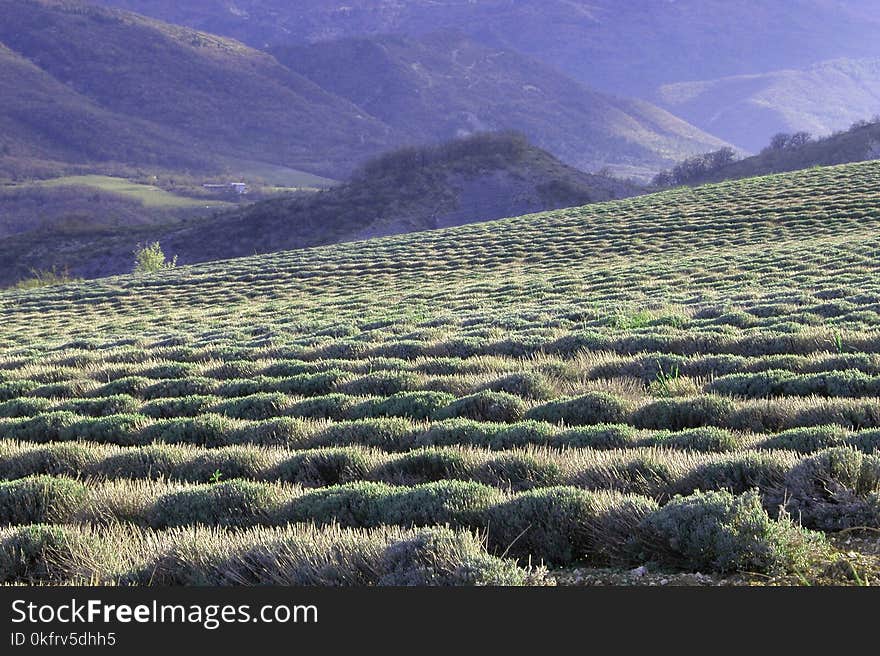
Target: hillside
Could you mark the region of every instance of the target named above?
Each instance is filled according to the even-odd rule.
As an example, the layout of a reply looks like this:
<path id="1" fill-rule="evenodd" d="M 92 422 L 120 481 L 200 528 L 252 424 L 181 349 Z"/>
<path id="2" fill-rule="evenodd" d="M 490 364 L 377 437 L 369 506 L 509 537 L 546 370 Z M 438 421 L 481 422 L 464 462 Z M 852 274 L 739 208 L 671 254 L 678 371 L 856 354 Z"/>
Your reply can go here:
<path id="1" fill-rule="evenodd" d="M 600 94 L 542 64 L 511 51 L 484 46 L 457 32 L 435 32 L 417 39 L 395 36 L 330 41 L 308 46 L 275 48 L 270 51 L 281 63 L 381 120 L 409 143 L 425 143 L 488 130 L 516 130 L 526 135 L 532 142 L 577 168 L 593 172 L 607 166 L 618 175 L 645 178 L 667 162 L 725 145 L 720 141 L 648 103 Z"/>
<path id="2" fill-rule="evenodd" d="M 814 139 L 805 134 L 779 134 L 757 155 L 731 161 L 719 166 L 705 161 L 705 155 L 687 159 L 669 171 L 664 171 L 655 178 L 654 183 L 664 186 L 674 186 L 680 184 L 695 185 L 726 180 L 733 180 L 816 167 L 880 159 L 880 119 L 876 118 L 870 121 L 864 120 L 855 122 L 848 130 L 836 132 L 824 138 Z"/>
<path id="3" fill-rule="evenodd" d="M 350 172 L 353 162 L 383 150 L 389 143 L 384 125 L 277 63 L 272 57 L 237 42 L 121 12 L 66 0 L 2 0 L 0 73 L 9 84 L 0 103 L 0 121 L 17 129 L 15 148 L 24 157 L 47 157 L 162 165 L 184 170 L 207 160 L 219 171 L 221 161 L 250 159 L 323 173 Z"/>
<path id="4" fill-rule="evenodd" d="M 341 3 L 324 0 L 237 0 L 234 4 L 221 0 L 101 0 L 106 3 L 237 38 L 258 47 L 389 33 L 419 35 L 443 29 L 458 29 L 491 46 L 510 49 L 533 56 L 602 91 L 645 97 L 661 84 L 799 68 L 838 57 L 880 57 L 880 44 L 875 37 L 880 19 L 874 0 L 691 0 L 631 2 L 612 0 L 480 0 L 347 0 Z"/>
<path id="5" fill-rule="evenodd" d="M 169 171 L 208 176 L 227 171 L 230 177 L 253 179 L 268 166 L 284 167 L 341 180 L 369 158 L 397 146 L 439 141 L 484 130 L 518 130 L 568 163 L 587 171 L 610 167 L 616 174 L 648 179 L 661 168 L 689 155 L 719 147 L 724 143 L 649 103 L 603 95 L 533 60 L 500 48 L 482 46 L 455 32 L 435 33 L 416 39 L 381 37 L 259 51 L 230 39 L 75 0 L 1 0 L 4 19 L 0 25 L 0 79 L 5 85 L 0 111 L 0 177 L 19 179 L 97 173 L 114 175 L 125 166 L 129 175 Z"/>
<path id="6" fill-rule="evenodd" d="M 764 74 L 736 76 L 701 82 L 687 82 L 665 85 L 657 93 L 657 102 L 685 120 L 748 151 L 757 152 L 775 133 L 805 131 L 817 136 L 826 136 L 864 118 L 880 114 L 880 59 L 835 59 L 803 69 L 783 70 Z"/>
<path id="7" fill-rule="evenodd" d="M 139 244 L 160 241 L 166 251 L 177 255 L 181 263 L 201 262 L 365 238 L 373 236 L 430 229 L 630 196 L 642 191 L 638 186 L 609 177 L 586 174 L 563 164 L 547 152 L 533 147 L 520 135 L 506 133 L 478 135 L 437 146 L 405 149 L 373 160 L 359 170 L 348 183 L 317 193 L 287 195 L 202 219 L 183 222 L 153 221 L 153 225 L 132 225 L 127 229 L 112 229 L 100 223 L 91 231 L 78 224 L 73 231 L 64 223 L 0 240 L 0 281 L 9 284 L 25 276 L 31 268 L 68 268 L 75 276 L 96 277 L 131 271 L 132 253 Z"/>
<path id="8" fill-rule="evenodd" d="M 4 90 L 0 97 L 0 177 L 12 178 L 43 175 L 47 172 L 63 172 L 91 162 L 105 162 L 123 159 L 130 161 L 170 166 L 208 168 L 212 166 L 210 159 L 193 149 L 179 136 L 145 120 L 121 117 L 60 82 L 25 58 L 0 44 L 0 84 Z"/>
<path id="9" fill-rule="evenodd" d="M 31 292 L 0 292 L 0 490 L 3 494 L 0 560 L 3 582 L 69 582 L 136 584 L 268 584 L 367 585 L 605 583 L 862 584 L 880 581 L 874 531 L 879 529 L 880 458 L 880 279 L 880 163 L 869 162 L 674 191 L 494 222 L 193 266 L 146 276 L 124 276 Z"/>

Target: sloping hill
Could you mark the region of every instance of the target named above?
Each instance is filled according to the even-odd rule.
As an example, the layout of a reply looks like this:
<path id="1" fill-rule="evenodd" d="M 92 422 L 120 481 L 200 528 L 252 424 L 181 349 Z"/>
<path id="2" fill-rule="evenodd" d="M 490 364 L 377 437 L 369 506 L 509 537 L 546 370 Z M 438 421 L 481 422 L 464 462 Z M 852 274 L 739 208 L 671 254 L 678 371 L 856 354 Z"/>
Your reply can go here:
<path id="1" fill-rule="evenodd" d="M 28 60 L 0 44 L 0 83 L 4 92 L 0 95 L 0 176 L 31 175 L 39 174 L 43 169 L 64 171 L 64 166 L 100 161 L 128 161 L 185 168 L 192 167 L 209 168 L 213 163 L 178 134 L 144 120 L 119 116 L 60 82 Z"/>
<path id="2" fill-rule="evenodd" d="M 684 119 L 746 150 L 757 151 L 776 133 L 806 131 L 820 137 L 849 126 L 854 122 L 880 113 L 880 59 L 838 59 L 820 63 L 805 69 L 782 70 L 764 74 L 736 76 L 701 82 L 685 82 L 663 86 L 658 92 L 657 99 L 660 104 Z"/>
<path id="3" fill-rule="evenodd" d="M 194 266 L 152 275 L 119 277 L 28 293 L 0 292 L 0 445 L 2 582 L 318 584 L 529 584 L 552 578 L 630 582 L 857 584 L 880 581 L 875 536 L 862 537 L 857 528 L 880 529 L 878 508 L 880 401 L 880 163 L 863 163 L 664 193 L 496 222 Z M 652 573 L 640 579 L 627 573 L 646 562 Z M 524 568 L 539 561 L 550 571 Z"/>
<path id="4" fill-rule="evenodd" d="M 645 97 L 660 84 L 767 72 L 787 68 L 799 68 L 837 57 L 880 57 L 880 44 L 875 37 L 880 23 L 880 12 L 874 0 L 691 0 L 631 2 L 616 0 L 419 0 L 298 0 L 295 4 L 281 0 L 189 0 L 101 0 L 108 3 L 175 22 L 233 36 L 258 47 L 388 33 L 423 34 L 442 29 L 459 29 L 489 45 L 511 49 L 533 56 L 600 90 Z"/>
<path id="5" fill-rule="evenodd" d="M 88 277 L 105 276 L 131 270 L 132 253 L 138 244 L 159 240 L 167 252 L 177 255 L 182 264 L 347 241 L 379 235 L 425 230 L 628 196 L 641 192 L 640 187 L 613 178 L 587 174 L 562 164 L 549 153 L 533 147 L 520 135 L 504 133 L 479 135 L 437 146 L 405 149 L 370 161 L 347 183 L 316 194 L 308 193 L 270 200 L 201 220 L 112 230 L 101 224 L 91 231 L 78 224 L 72 231 L 58 224 L 0 241 L 0 281 L 11 283 L 25 276 L 31 268 L 68 268 L 73 274 Z"/>
<path id="6" fill-rule="evenodd" d="M 601 94 L 548 67 L 508 50 L 486 47 L 456 32 L 431 33 L 419 39 L 391 36 L 325 42 L 306 47 L 275 48 L 271 51 L 281 63 L 373 115 L 413 143 L 447 139 L 477 131 L 513 129 L 524 133 L 534 143 L 582 170 L 594 171 L 608 165 L 616 174 L 642 176 L 660 163 L 724 145 L 718 140 L 650 104 Z"/>
<path id="7" fill-rule="evenodd" d="M 4 93 L 4 106 L 36 105 L 36 135 L 62 153 L 81 150 L 80 158 L 93 154 L 136 163 L 156 161 L 149 156 L 175 138 L 197 159 L 226 157 L 257 160 L 320 172 L 350 171 L 354 162 L 388 147 L 387 130 L 376 120 L 277 63 L 272 57 L 230 40 L 117 11 L 68 0 L 5 0 L 1 1 L 0 42 L 41 69 L 41 73 L 31 68 L 25 71 L 44 85 L 47 101 L 58 95 L 58 102 L 36 103 L 27 78 L 17 75 Z M 128 145 L 133 135 L 146 142 L 156 132 L 166 137 L 143 152 Z M 22 69 L 21 59 L 6 55 L 3 68 Z M 82 111 L 98 113 L 97 127 L 82 118 Z M 102 143 L 115 147 L 116 155 L 103 149 L 95 153 Z M 101 134 L 96 146 L 89 143 L 96 132 Z"/>
<path id="8" fill-rule="evenodd" d="M 708 163 L 704 155 L 684 161 L 669 171 L 662 172 L 655 180 L 655 184 L 670 186 L 678 184 L 696 185 L 711 182 L 748 178 L 782 172 L 800 170 L 809 168 L 880 159 L 880 118 L 869 121 L 857 121 L 849 130 L 841 131 L 820 139 L 797 139 L 806 135 L 780 134 L 756 155 L 716 165 L 710 157 Z M 782 137 L 778 144 L 773 142 Z"/>

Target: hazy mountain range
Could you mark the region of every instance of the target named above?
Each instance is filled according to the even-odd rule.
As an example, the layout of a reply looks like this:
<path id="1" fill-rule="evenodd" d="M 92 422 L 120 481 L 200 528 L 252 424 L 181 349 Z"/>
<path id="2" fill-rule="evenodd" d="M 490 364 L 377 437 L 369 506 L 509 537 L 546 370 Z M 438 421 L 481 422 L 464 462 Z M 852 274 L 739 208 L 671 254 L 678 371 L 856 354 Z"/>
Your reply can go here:
<path id="1" fill-rule="evenodd" d="M 670 101 L 663 106 L 703 129 L 748 150 L 766 142 L 774 129 L 826 131 L 847 127 L 853 114 L 880 111 L 875 101 L 866 103 L 864 65 L 838 61 L 880 57 L 880 7 L 872 0 L 542 0 L 348 0 L 344 2 L 300 0 L 292 4 L 283 0 L 100 0 L 108 4 L 231 36 L 258 47 L 320 42 L 388 33 L 422 35 L 442 29 L 456 29 L 485 45 L 516 51 L 534 58 L 595 89 L 621 95 Z M 715 81 L 682 88 L 674 85 L 704 80 Z M 798 105 L 814 106 L 798 114 Z"/>

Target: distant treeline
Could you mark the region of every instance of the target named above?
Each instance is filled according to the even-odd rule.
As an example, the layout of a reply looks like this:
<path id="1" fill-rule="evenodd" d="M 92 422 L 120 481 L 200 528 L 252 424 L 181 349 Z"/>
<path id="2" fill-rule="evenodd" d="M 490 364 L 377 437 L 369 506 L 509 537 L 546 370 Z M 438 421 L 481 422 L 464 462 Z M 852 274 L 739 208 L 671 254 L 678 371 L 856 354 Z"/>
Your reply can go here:
<path id="1" fill-rule="evenodd" d="M 740 159 L 732 148 L 728 147 L 687 158 L 672 168 L 658 173 L 652 181 L 656 187 L 670 187 L 699 184 L 728 179 L 734 179 L 801 169 L 819 165 L 831 165 L 880 158 L 880 115 L 871 119 L 855 122 L 849 129 L 838 131 L 826 137 L 816 138 L 808 132 L 780 133 L 773 136 L 767 146 L 758 155 Z"/>

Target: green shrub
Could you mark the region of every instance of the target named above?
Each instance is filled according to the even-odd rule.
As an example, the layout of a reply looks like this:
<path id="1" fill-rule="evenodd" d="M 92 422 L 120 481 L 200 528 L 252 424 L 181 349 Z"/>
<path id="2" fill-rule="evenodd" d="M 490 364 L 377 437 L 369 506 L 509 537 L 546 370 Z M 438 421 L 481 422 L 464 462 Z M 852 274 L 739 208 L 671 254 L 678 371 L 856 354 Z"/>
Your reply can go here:
<path id="1" fill-rule="evenodd" d="M 133 271 L 136 274 L 148 274 L 176 267 L 177 258 L 176 254 L 171 260 L 166 260 L 166 257 L 158 241 L 141 247 L 140 245 L 134 252 L 135 260 L 135 265 Z"/>
<path id="2" fill-rule="evenodd" d="M 876 430 L 870 431 L 862 431 L 850 434 L 845 440 L 845 444 L 852 447 L 860 450 L 866 453 L 877 453 L 880 449 L 880 431 Z"/>
<path id="3" fill-rule="evenodd" d="M 472 477 L 474 470 L 471 460 L 466 457 L 463 451 L 456 449 L 420 449 L 395 458 L 379 466 L 370 475 L 376 480 L 398 485 L 413 485 L 422 483 L 452 479 L 458 479 L 465 480 Z"/>
<path id="4" fill-rule="evenodd" d="M 74 515 L 81 507 L 88 494 L 85 484 L 73 479 L 48 476 L 36 476 L 13 481 L 0 481 L 0 524 L 16 525 L 46 523 L 63 523 L 71 521 Z"/>
<path id="5" fill-rule="evenodd" d="M 529 372 L 509 374 L 485 385 L 484 390 L 509 393 L 524 399 L 542 401 L 553 397 L 554 391 L 552 387 L 543 376 L 537 373 Z"/>
<path id="6" fill-rule="evenodd" d="M 206 377 L 190 377 L 178 379 L 159 380 L 139 391 L 139 397 L 149 400 L 167 398 L 197 396 L 208 396 L 216 393 L 218 388 L 217 381 Z"/>
<path id="7" fill-rule="evenodd" d="M 355 405 L 359 398 L 337 393 L 310 398 L 290 404 L 287 410 L 288 415 L 294 417 L 321 419 L 343 420 L 349 418 L 356 418 L 351 416 L 360 406 Z"/>
<path id="8" fill-rule="evenodd" d="M 740 441 L 736 435 L 727 430 L 711 426 L 688 429 L 677 432 L 670 432 L 666 431 L 653 434 L 649 441 L 651 445 L 660 446 L 671 448 L 704 452 L 720 452 L 733 451 L 739 447 Z"/>
<path id="9" fill-rule="evenodd" d="M 637 439 L 638 432 L 634 427 L 624 424 L 597 424 L 597 425 L 574 428 L 557 433 L 551 438 L 550 445 L 557 448 L 581 448 L 610 449 L 625 448 L 633 446 Z"/>
<path id="10" fill-rule="evenodd" d="M 461 417 L 479 421 L 498 423 L 512 423 L 522 419 L 526 411 L 525 403 L 518 397 L 504 392 L 483 391 L 476 394 L 458 399 L 435 412 L 433 418 L 439 420 Z"/>
<path id="11" fill-rule="evenodd" d="M 371 460 L 367 452 L 356 448 L 328 448 L 303 452 L 295 455 L 274 467 L 269 474 L 270 479 L 299 484 L 309 487 L 323 487 L 363 480 L 371 469 Z"/>
<path id="12" fill-rule="evenodd" d="M 781 488 L 791 465 L 791 460 L 783 455 L 771 452 L 748 452 L 728 455 L 719 460 L 698 466 L 676 482 L 673 487 L 673 493 L 681 495 L 687 495 L 699 490 L 705 491 L 714 490 L 726 490 L 734 494 L 741 494 L 755 488 L 768 495 Z"/>
<path id="13" fill-rule="evenodd" d="M 213 449 L 207 449 L 190 457 L 171 473 L 170 477 L 190 482 L 217 482 L 229 479 L 265 479 L 273 466 L 277 465 L 278 458 L 265 449 L 249 445 L 237 445 Z"/>
<path id="14" fill-rule="evenodd" d="M 181 418 L 161 420 L 143 429 L 141 436 L 144 443 L 187 444 L 212 448 L 226 445 L 232 442 L 232 437 L 236 429 L 236 423 L 229 418 L 213 414 L 204 414 L 193 418 Z"/>
<path id="15" fill-rule="evenodd" d="M 14 479 L 37 475 L 62 476 L 76 477 L 91 469 L 100 458 L 100 454 L 90 446 L 73 443 L 57 443 L 42 447 L 30 448 L 8 456 L 0 458 L 0 479 Z"/>
<path id="16" fill-rule="evenodd" d="M 340 383 L 351 377 L 349 373 L 337 369 L 323 372 L 310 374 L 301 374 L 277 380 L 273 385 L 273 390 L 288 394 L 311 397 L 329 394 L 337 390 Z M 341 392 L 354 393 L 341 388 Z"/>
<path id="17" fill-rule="evenodd" d="M 220 434 L 225 444 L 251 444 L 265 446 L 280 446 L 290 448 L 305 448 L 311 441 L 314 431 L 313 426 L 302 418 L 280 417 L 259 422 L 255 422 L 235 430 L 225 430 Z"/>
<path id="18" fill-rule="evenodd" d="M 96 474 L 111 479 L 151 479 L 155 480 L 175 478 L 186 461 L 188 456 L 187 452 L 181 449 L 158 444 L 125 449 L 121 452 L 105 458 L 96 468 Z"/>
<path id="19" fill-rule="evenodd" d="M 362 528 L 379 526 L 385 523 L 384 503 L 396 488 L 381 483 L 365 482 L 358 482 L 320 489 L 305 493 L 293 500 L 285 510 L 284 515 L 289 522 L 312 522 L 327 524 L 336 522 L 342 526 Z"/>
<path id="20" fill-rule="evenodd" d="M 674 499 L 644 519 L 638 527 L 638 542 L 634 552 L 636 561 L 652 560 L 663 565 L 695 571 L 731 572 L 738 571 L 772 573 L 800 571 L 827 548 L 822 536 L 803 530 L 786 518 L 772 520 L 764 509 L 758 492 L 753 490 L 737 497 L 726 491 L 712 491 Z"/>
<path id="21" fill-rule="evenodd" d="M 141 432 L 149 423 L 149 419 L 141 415 L 117 415 L 79 421 L 62 430 L 62 440 L 86 440 L 104 444 L 114 444 L 122 446 L 130 446 L 147 443 Z"/>
<path id="22" fill-rule="evenodd" d="M 218 403 L 211 408 L 211 412 L 237 419 L 260 420 L 276 417 L 284 414 L 290 405 L 290 400 L 285 394 L 277 393 L 259 393 Z"/>
<path id="23" fill-rule="evenodd" d="M 7 427 L 4 431 L 4 438 L 39 443 L 46 443 L 72 439 L 69 429 L 78 422 L 82 420 L 82 418 L 70 412 L 51 412 L 28 419 L 18 421 L 15 425 Z"/>
<path id="24" fill-rule="evenodd" d="M 92 417 L 103 417 L 111 415 L 130 414 L 136 413 L 140 410 L 141 404 L 137 399 L 127 395 L 115 395 L 115 396 L 86 399 L 80 399 L 72 400 L 57 406 L 58 411 L 69 411 L 80 415 Z"/>
<path id="25" fill-rule="evenodd" d="M 551 487 L 528 491 L 488 510 L 489 542 L 497 554 L 508 554 L 523 560 L 531 559 L 559 566 L 564 566 L 583 561 L 601 563 L 614 562 L 623 557 L 627 543 L 635 528 L 646 515 L 656 509 L 656 504 L 647 498 L 629 497 L 607 493 L 598 493 L 570 487 Z"/>
<path id="26" fill-rule="evenodd" d="M 411 537 L 395 541 L 389 545 L 382 555 L 379 568 L 381 574 L 375 584 L 393 586 L 412 586 L 531 585 L 541 582 L 540 576 L 531 575 L 511 561 L 488 555 L 479 541 L 470 533 L 442 528 L 421 529 Z"/>
<path id="27" fill-rule="evenodd" d="M 26 395 L 39 387 L 37 382 L 29 380 L 17 380 L 13 381 L 0 382 L 0 401 L 9 401 Z"/>
<path id="28" fill-rule="evenodd" d="M 96 396 L 104 396 L 127 395 L 139 398 L 143 398 L 144 393 L 155 381 L 143 376 L 130 376 L 116 379 L 93 390 L 92 394 Z"/>
<path id="29" fill-rule="evenodd" d="M 779 500 L 787 503 L 786 510 L 801 519 L 806 526 L 826 531 L 831 531 L 861 526 L 880 527 L 880 456 L 868 455 L 849 447 L 838 447 L 821 451 L 802 461 L 790 470 L 785 480 L 785 489 L 779 494 Z"/>
<path id="30" fill-rule="evenodd" d="M 15 399 L 0 403 L 0 417 L 10 418 L 33 417 L 46 412 L 54 405 L 50 400 L 43 398 L 31 398 L 25 397 Z"/>
<path id="31" fill-rule="evenodd" d="M 455 399 L 453 395 L 441 392 L 425 391 L 417 392 L 401 392 L 384 399 L 373 399 L 361 403 L 351 409 L 350 418 L 354 419 L 372 417 L 405 417 L 418 420 L 428 420 L 439 410 L 450 404 Z"/>
<path id="32" fill-rule="evenodd" d="M 88 379 L 81 380 L 71 380 L 43 385 L 30 391 L 30 395 L 35 397 L 65 399 L 74 399 L 93 392 L 99 386 L 95 381 Z"/>
<path id="33" fill-rule="evenodd" d="M 273 522 L 285 498 L 283 490 L 279 487 L 261 483 L 238 480 L 198 486 L 166 494 L 158 498 L 148 513 L 148 523 L 156 528 L 202 524 L 213 526 L 245 526 L 268 522 Z"/>
<path id="34" fill-rule="evenodd" d="M 563 484 L 565 478 L 559 465 L 552 460 L 539 458 L 531 454 L 516 453 L 500 455 L 485 462 L 475 470 L 474 477 L 480 482 L 490 485 L 517 490 L 526 490 L 536 487 L 546 487 Z"/>
<path id="35" fill-rule="evenodd" d="M 704 396 L 690 399 L 662 399 L 649 404 L 637 410 L 633 415 L 632 420 L 634 425 L 640 428 L 679 431 L 685 429 L 706 426 L 726 426 L 735 406 L 730 400 L 717 397 Z"/>
<path id="36" fill-rule="evenodd" d="M 334 422 L 319 430 L 309 441 L 311 446 L 347 446 L 352 445 L 374 447 L 387 451 L 405 451 L 413 447 L 416 432 L 410 420 L 399 418 L 377 418 L 350 421 Z"/>
<path id="37" fill-rule="evenodd" d="M 838 426 L 819 426 L 811 427 L 794 428 L 772 436 L 760 444 L 761 448 L 776 449 L 785 449 L 805 453 L 812 453 L 830 447 L 843 444 L 846 438 L 851 433 Z"/>
<path id="38" fill-rule="evenodd" d="M 381 371 L 348 381 L 340 386 L 339 390 L 344 393 L 359 396 L 377 396 L 386 397 L 402 392 L 407 392 L 417 390 L 422 382 L 422 377 L 410 372 Z"/>
<path id="39" fill-rule="evenodd" d="M 187 396 L 186 397 L 164 398 L 151 401 L 142 406 L 141 413 L 147 416 L 157 419 L 162 419 L 184 417 L 194 417 L 211 411 L 213 405 L 217 402 L 214 396 Z"/>
<path id="40" fill-rule="evenodd" d="M 414 525 L 418 526 L 445 525 L 478 527 L 485 526 L 487 510 L 504 499 L 504 494 L 498 489 L 469 481 L 446 480 L 423 484 L 409 488 L 397 488 L 385 498 L 381 508 L 384 523 L 406 526 Z"/>
<path id="41" fill-rule="evenodd" d="M 593 392 L 574 398 L 568 398 L 550 402 L 533 408 L 526 413 L 526 418 L 558 425 L 562 424 L 572 426 L 624 423 L 629 412 L 629 403 L 611 394 L 600 392 Z"/>
<path id="42" fill-rule="evenodd" d="M 457 418 L 431 424 L 424 432 L 415 437 L 416 445 L 423 447 L 432 446 L 458 446 L 469 445 L 498 450 L 503 450 L 521 446 L 549 444 L 556 431 L 553 427 L 546 423 L 531 421 L 518 422 L 514 424 L 498 424 L 487 422 L 479 422 L 469 419 Z"/>
<path id="43" fill-rule="evenodd" d="M 69 565 L 72 552 L 87 550 L 94 538 L 80 531 L 60 526 L 36 525 L 18 528 L 0 541 L 0 584 L 24 584 L 57 583 L 65 580 L 70 576 Z"/>

